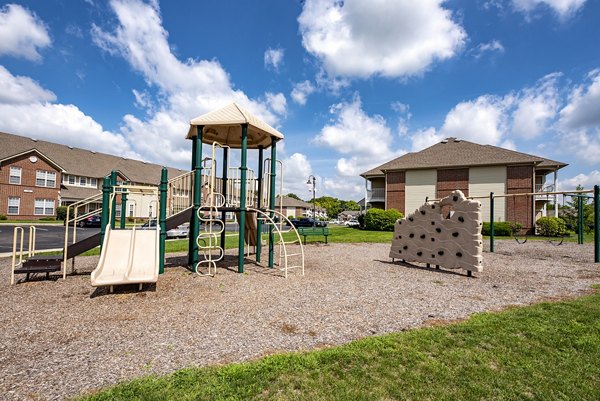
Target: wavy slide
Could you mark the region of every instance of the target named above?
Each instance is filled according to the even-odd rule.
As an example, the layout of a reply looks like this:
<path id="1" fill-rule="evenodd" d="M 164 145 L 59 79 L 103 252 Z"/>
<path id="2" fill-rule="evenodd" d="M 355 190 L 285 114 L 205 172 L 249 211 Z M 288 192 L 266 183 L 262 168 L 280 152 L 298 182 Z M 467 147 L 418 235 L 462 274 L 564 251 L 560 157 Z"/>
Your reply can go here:
<path id="1" fill-rule="evenodd" d="M 107 286 L 127 284 L 156 283 L 158 278 L 159 264 L 159 229 L 151 230 L 112 230 L 108 224 L 98 265 L 91 275 L 92 286 Z"/>

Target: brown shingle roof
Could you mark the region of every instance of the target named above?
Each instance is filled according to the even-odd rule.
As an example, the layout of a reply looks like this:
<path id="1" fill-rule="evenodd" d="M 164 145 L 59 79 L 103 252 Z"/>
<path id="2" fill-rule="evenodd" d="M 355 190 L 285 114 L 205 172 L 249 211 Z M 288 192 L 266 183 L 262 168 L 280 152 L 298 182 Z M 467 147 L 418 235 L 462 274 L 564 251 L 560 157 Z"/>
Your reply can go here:
<path id="1" fill-rule="evenodd" d="M 382 176 L 385 171 L 433 168 L 441 168 L 471 166 L 500 165 L 515 164 L 532 164 L 541 166 L 561 168 L 567 166 L 567 164 L 524 153 L 489 145 L 482 145 L 454 138 L 448 138 L 419 152 L 409 153 L 381 165 L 362 174 L 363 177 Z"/>
<path id="2" fill-rule="evenodd" d="M 109 174 L 113 169 L 121 172 L 132 181 L 137 183 L 157 185 L 160 181 L 160 177 L 162 166 L 137 160 L 129 159 L 97 152 L 29 138 L 0 132 L 0 160 L 35 149 L 65 169 L 66 174 L 99 178 Z M 168 167 L 168 178 L 173 178 L 187 171 Z"/>
<path id="3" fill-rule="evenodd" d="M 92 196 L 97 195 L 101 193 L 101 189 L 92 188 L 88 188 L 72 186 L 61 186 L 60 194 L 62 199 L 67 199 L 69 200 L 74 199 L 79 200 L 88 198 Z"/>

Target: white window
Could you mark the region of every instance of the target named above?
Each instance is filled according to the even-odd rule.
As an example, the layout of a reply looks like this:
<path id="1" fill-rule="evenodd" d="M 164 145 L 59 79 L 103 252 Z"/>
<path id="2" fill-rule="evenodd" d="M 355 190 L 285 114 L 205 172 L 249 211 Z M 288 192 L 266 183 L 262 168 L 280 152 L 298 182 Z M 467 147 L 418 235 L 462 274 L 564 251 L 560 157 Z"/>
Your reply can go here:
<path id="1" fill-rule="evenodd" d="M 35 203 L 34 214 L 36 215 L 40 215 L 53 216 L 54 214 L 54 200 L 50 199 L 35 199 Z"/>
<path id="2" fill-rule="evenodd" d="M 18 197 L 9 197 L 8 200 L 8 206 L 7 213 L 10 215 L 17 215 L 19 214 L 20 204 L 20 198 Z"/>
<path id="3" fill-rule="evenodd" d="M 71 185 L 75 185 L 75 176 L 70 175 L 68 178 L 68 184 Z"/>
<path id="4" fill-rule="evenodd" d="M 130 217 L 134 217 L 134 208 L 136 206 L 132 203 L 130 203 L 129 206 L 129 215 Z"/>
<path id="5" fill-rule="evenodd" d="M 80 181 L 80 186 L 85 186 L 87 185 L 87 181 L 86 177 L 80 177 L 79 183 Z"/>
<path id="6" fill-rule="evenodd" d="M 10 167 L 10 172 L 9 183 L 12 184 L 21 184 L 21 174 L 22 170 L 21 167 Z"/>
<path id="7" fill-rule="evenodd" d="M 96 186 L 97 188 L 97 179 L 95 178 L 91 178 L 90 181 L 91 186 L 95 188 Z"/>
<path id="8" fill-rule="evenodd" d="M 115 210 L 115 217 L 121 218 L 121 206 L 119 205 L 117 205 L 117 208 Z"/>
<path id="9" fill-rule="evenodd" d="M 54 188 L 56 185 L 56 174 L 55 172 L 51 172 L 39 170 L 37 170 L 36 173 L 36 186 L 43 187 L 47 187 Z"/>
<path id="10" fill-rule="evenodd" d="M 148 217 L 150 218 L 154 217 L 152 215 L 152 205 L 149 205 L 148 208 Z"/>

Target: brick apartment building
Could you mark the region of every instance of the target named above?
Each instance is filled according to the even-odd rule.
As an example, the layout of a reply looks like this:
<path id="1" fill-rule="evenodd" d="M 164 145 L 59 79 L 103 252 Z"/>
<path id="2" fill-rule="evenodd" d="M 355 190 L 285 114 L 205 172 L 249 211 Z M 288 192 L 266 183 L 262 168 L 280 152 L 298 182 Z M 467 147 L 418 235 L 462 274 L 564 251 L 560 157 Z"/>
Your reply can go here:
<path id="1" fill-rule="evenodd" d="M 57 206 L 66 205 L 101 193 L 102 178 L 114 170 L 118 171 L 118 181 L 126 181 L 134 184 L 155 186 L 159 184 L 162 166 L 158 165 L 97 152 L 0 132 L 0 215 L 4 215 L 10 220 L 36 219 L 55 216 Z M 130 204 L 128 215 L 146 217 L 152 214 L 151 205 L 138 202 Z M 169 178 L 184 174 L 184 170 L 169 168 Z M 97 209 L 100 204 L 89 204 L 86 211 Z M 116 208 L 116 215 L 120 215 L 120 208 Z"/>
<path id="2" fill-rule="evenodd" d="M 360 175 L 365 179 L 367 209 L 373 207 L 385 209 L 394 208 L 406 214 L 412 212 L 425 202 L 425 198 L 440 199 L 458 188 L 467 196 L 487 196 L 492 192 L 498 195 L 507 194 L 552 191 L 556 189 L 557 171 L 568 164 L 489 145 L 482 145 L 454 138 L 447 138 L 441 142 L 419 152 L 408 153 L 366 172 Z M 494 203 L 495 209 L 494 217 L 496 221 L 515 221 L 520 223 L 525 231 L 529 232 L 533 231 L 535 220 L 545 214 L 548 200 L 557 201 L 551 196 L 539 195 L 504 198 L 497 198 Z M 489 199 L 481 199 L 483 218 L 489 221 L 490 211 Z M 551 180 L 546 179 L 552 174 Z"/>

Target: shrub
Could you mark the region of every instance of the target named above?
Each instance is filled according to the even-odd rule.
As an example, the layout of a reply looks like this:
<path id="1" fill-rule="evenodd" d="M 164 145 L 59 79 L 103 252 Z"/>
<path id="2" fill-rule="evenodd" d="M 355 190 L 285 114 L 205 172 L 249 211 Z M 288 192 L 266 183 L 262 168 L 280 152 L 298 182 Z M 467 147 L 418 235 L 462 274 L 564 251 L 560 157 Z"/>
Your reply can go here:
<path id="1" fill-rule="evenodd" d="M 365 214 L 361 214 L 357 217 L 357 221 L 358 221 L 360 226 L 363 227 L 365 227 Z"/>
<path id="2" fill-rule="evenodd" d="M 0 214 L 0 220 L 7 220 L 7 216 L 3 214 Z"/>
<path id="3" fill-rule="evenodd" d="M 60 220 L 64 221 L 66 217 L 67 210 L 67 206 L 58 206 L 56 209 L 56 220 Z M 71 217 L 73 216 L 73 210 L 70 211 Z"/>
<path id="4" fill-rule="evenodd" d="M 559 217 L 542 217 L 537 220 L 536 224 L 539 230 L 539 234 L 543 236 L 548 236 L 552 237 L 566 235 L 568 234 L 568 232 L 565 221 Z"/>
<path id="5" fill-rule="evenodd" d="M 385 210 L 374 208 L 367 211 L 364 218 L 364 225 L 367 230 L 380 231 L 393 231 L 395 222 L 403 217 L 402 213 L 401 213 L 395 209 L 391 209 Z"/>
<path id="6" fill-rule="evenodd" d="M 42 217 L 44 218 L 40 218 L 39 221 L 55 221 L 54 217 Z"/>
<path id="7" fill-rule="evenodd" d="M 514 222 L 494 222 L 494 236 L 511 236 L 515 233 L 519 232 L 522 226 L 520 223 Z M 491 231 L 489 222 L 483 222 L 482 231 L 482 235 L 489 236 Z"/>
<path id="8" fill-rule="evenodd" d="M 135 221 L 135 218 L 130 216 L 128 217 L 127 218 L 127 222 L 132 223 Z"/>

